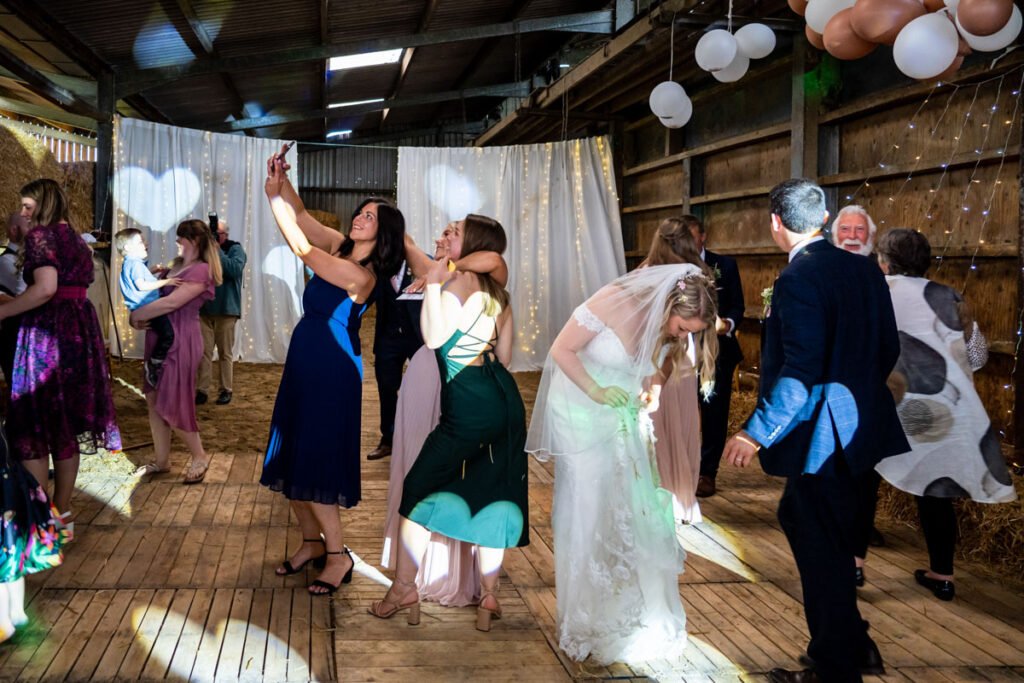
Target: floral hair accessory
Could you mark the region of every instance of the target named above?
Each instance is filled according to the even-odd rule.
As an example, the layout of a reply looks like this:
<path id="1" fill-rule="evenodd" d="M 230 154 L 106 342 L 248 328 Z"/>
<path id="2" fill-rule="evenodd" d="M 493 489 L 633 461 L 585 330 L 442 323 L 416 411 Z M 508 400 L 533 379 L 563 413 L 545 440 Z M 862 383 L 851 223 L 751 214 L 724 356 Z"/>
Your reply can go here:
<path id="1" fill-rule="evenodd" d="M 680 278 L 677 283 L 677 286 L 680 291 L 685 291 L 686 289 L 686 282 L 685 278 Z"/>

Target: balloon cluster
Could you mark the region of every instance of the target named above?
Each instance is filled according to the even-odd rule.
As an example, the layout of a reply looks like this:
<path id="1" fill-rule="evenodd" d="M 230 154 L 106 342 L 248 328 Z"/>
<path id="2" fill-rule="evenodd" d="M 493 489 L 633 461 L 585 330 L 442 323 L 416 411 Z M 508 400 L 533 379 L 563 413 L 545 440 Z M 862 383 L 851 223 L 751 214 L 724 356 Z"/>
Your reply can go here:
<path id="1" fill-rule="evenodd" d="M 791 9 L 806 19 L 805 33 L 809 42 L 839 59 L 848 60 L 863 58 L 881 44 L 892 45 L 895 64 L 906 76 L 920 80 L 949 78 L 962 65 L 965 56 L 973 51 L 994 52 L 1010 46 L 1022 29 L 1022 14 L 1012 0 L 787 0 Z"/>
<path id="2" fill-rule="evenodd" d="M 765 57 L 774 50 L 776 43 L 775 33 L 767 26 L 759 23 L 752 23 L 744 26 L 733 34 L 724 29 L 715 29 L 704 34 L 696 45 L 695 58 L 698 66 L 709 72 L 719 81 L 724 83 L 735 82 L 746 74 L 751 60 Z M 680 128 L 690 120 L 693 112 L 693 104 L 682 85 L 670 80 L 661 83 L 654 88 L 649 97 L 650 109 L 667 128 Z"/>

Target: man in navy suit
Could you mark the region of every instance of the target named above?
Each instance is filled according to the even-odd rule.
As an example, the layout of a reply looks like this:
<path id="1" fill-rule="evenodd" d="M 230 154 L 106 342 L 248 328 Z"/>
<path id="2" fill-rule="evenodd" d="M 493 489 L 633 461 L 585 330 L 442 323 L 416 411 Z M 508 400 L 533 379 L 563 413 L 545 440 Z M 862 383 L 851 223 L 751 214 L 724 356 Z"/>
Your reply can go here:
<path id="1" fill-rule="evenodd" d="M 708 399 L 702 400 L 700 413 L 702 438 L 700 472 L 696 493 L 697 497 L 707 497 L 716 494 L 716 478 L 727 435 L 733 373 L 744 357 L 734 333 L 743 317 L 745 305 L 739 272 L 735 259 L 715 253 L 705 248 L 707 236 L 702 222 L 694 216 L 683 217 L 693 237 L 702 259 L 715 273 L 719 315 L 725 327 L 718 329 L 719 353 L 716 360 L 715 373 L 715 390 Z"/>
<path id="2" fill-rule="evenodd" d="M 791 260 L 776 281 L 766 319 L 758 405 L 745 427 L 728 441 L 724 455 L 727 462 L 744 467 L 759 453 L 762 467 L 767 474 L 788 477 L 777 515 L 792 549 L 802 583 L 805 613 L 811 638 L 805 662 L 813 666 L 802 671 L 772 670 L 768 680 L 780 682 L 861 681 L 861 674 L 883 672 L 880 655 L 857 608 L 853 569 L 858 483 L 883 458 L 909 450 L 886 380 L 897 360 L 900 348 L 890 296 L 883 276 L 874 262 L 834 247 L 820 234 L 828 216 L 823 192 L 812 180 L 792 179 L 777 185 L 770 194 L 772 238 Z"/>

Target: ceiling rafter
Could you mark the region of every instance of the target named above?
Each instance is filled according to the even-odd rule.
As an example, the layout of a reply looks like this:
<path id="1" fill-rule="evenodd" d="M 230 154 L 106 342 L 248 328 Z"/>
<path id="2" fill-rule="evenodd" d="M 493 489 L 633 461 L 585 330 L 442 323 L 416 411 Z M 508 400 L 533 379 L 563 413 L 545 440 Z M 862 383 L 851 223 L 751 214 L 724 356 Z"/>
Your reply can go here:
<path id="1" fill-rule="evenodd" d="M 329 79 L 330 73 L 327 60 L 320 60 L 317 66 L 317 72 L 320 85 L 320 108 L 325 111 L 328 108 L 329 86 Z M 330 9 L 329 0 L 320 0 L 319 4 L 320 24 L 320 45 L 323 46 L 330 44 L 330 33 L 329 29 Z M 328 122 L 325 116 L 323 119 L 323 133 L 326 137 L 328 130 Z"/>
<path id="2" fill-rule="evenodd" d="M 92 118 L 98 121 L 105 121 L 110 119 L 99 112 L 95 106 L 77 97 L 73 92 L 56 84 L 39 71 L 2 45 L 0 45 L 0 65 L 7 69 L 16 76 L 21 79 L 25 87 L 41 97 L 64 108 L 72 113 Z"/>
<path id="3" fill-rule="evenodd" d="M 389 99 L 398 97 L 414 55 L 417 48 L 413 47 L 409 47 L 403 51 L 399 73 L 391 90 L 391 94 Z M 425 33 L 439 3 L 439 0 L 427 0 L 427 4 L 422 15 L 416 33 Z M 381 117 L 380 128 L 382 128 L 390 110 L 385 108 Z"/>
<path id="4" fill-rule="evenodd" d="M 323 60 L 333 57 L 360 54 L 384 50 L 469 41 L 525 33 L 547 31 L 610 34 L 612 30 L 612 12 L 608 10 L 597 11 L 491 24 L 482 26 L 418 33 L 409 35 L 339 43 L 330 45 L 301 48 L 215 59 L 199 59 L 183 65 L 140 70 L 128 69 L 119 71 L 118 94 L 124 96 L 193 76 L 229 71 L 243 71 L 304 62 Z"/>
<path id="5" fill-rule="evenodd" d="M 175 5 L 187 22 L 191 30 L 193 40 L 198 42 L 203 52 L 209 57 L 215 59 L 219 57 L 213 40 L 195 11 L 190 0 L 174 0 Z M 221 72 L 220 77 L 226 94 L 231 103 L 232 112 L 237 118 L 242 119 L 249 117 L 249 113 L 246 109 L 244 100 L 241 96 L 234 80 L 227 72 Z M 247 130 L 246 134 L 250 134 Z"/>
<path id="6" fill-rule="evenodd" d="M 500 84 L 468 89 L 433 93 L 397 98 L 340 108 L 326 109 L 292 114 L 257 117 L 229 122 L 209 128 L 215 132 L 230 132 L 274 126 L 322 118 L 334 118 L 369 113 L 389 108 L 406 107 L 476 97 L 523 97 L 529 92 L 529 81 Z"/>
<path id="7" fill-rule="evenodd" d="M 56 47 L 96 80 L 112 71 L 110 65 L 103 61 L 94 51 L 47 13 L 42 3 L 32 0 L 2 0 L 3 4 L 16 16 L 31 29 Z M 165 116 L 144 97 L 135 93 L 130 93 L 121 99 L 151 120 L 166 123 L 170 120 Z"/>

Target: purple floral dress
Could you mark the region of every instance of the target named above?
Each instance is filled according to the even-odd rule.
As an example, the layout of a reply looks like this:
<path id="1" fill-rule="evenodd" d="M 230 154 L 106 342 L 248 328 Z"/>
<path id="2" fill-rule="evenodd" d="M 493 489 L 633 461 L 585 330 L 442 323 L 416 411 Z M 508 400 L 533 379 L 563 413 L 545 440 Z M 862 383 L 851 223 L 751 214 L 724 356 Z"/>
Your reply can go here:
<path id="1" fill-rule="evenodd" d="M 93 279 L 93 263 L 90 249 L 77 233 L 64 223 L 49 226 L 38 226 L 27 234 L 25 245 L 24 276 L 26 284 L 33 285 L 35 269 L 48 266 L 57 268 L 58 290 L 48 302 L 23 314 L 15 355 L 11 400 L 7 428 L 13 456 L 21 460 L 51 457 L 55 460 L 65 460 L 84 453 L 94 453 L 100 448 L 119 451 L 121 444 L 110 388 L 109 370 L 101 332 L 94 307 L 86 297 L 86 289 Z"/>

